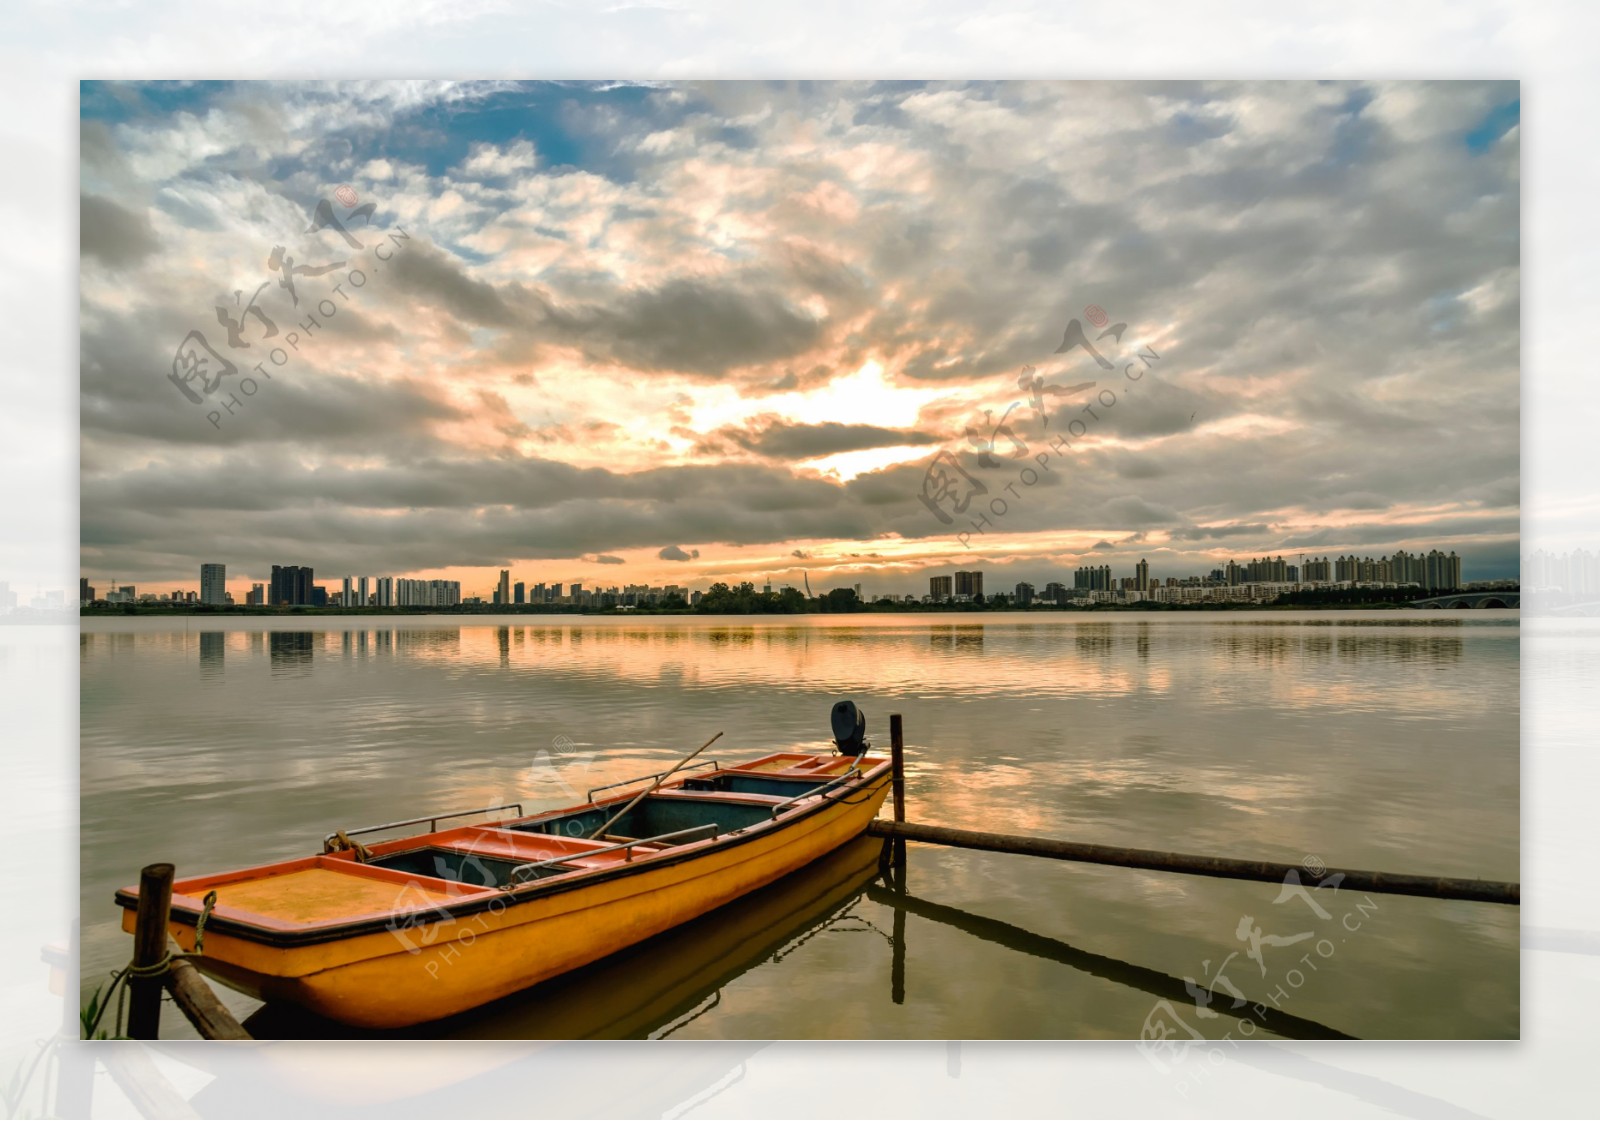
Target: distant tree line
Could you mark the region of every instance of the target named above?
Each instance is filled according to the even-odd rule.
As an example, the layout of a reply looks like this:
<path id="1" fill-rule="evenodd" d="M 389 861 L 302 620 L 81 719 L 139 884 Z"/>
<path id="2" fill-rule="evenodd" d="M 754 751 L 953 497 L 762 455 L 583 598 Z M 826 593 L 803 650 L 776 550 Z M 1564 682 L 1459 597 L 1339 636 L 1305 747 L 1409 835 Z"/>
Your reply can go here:
<path id="1" fill-rule="evenodd" d="M 1434 596 L 1454 594 L 1445 590 L 1426 591 L 1414 588 L 1319 588 L 1285 592 L 1272 602 L 1272 606 L 1349 607 L 1368 605 L 1403 605 Z"/>

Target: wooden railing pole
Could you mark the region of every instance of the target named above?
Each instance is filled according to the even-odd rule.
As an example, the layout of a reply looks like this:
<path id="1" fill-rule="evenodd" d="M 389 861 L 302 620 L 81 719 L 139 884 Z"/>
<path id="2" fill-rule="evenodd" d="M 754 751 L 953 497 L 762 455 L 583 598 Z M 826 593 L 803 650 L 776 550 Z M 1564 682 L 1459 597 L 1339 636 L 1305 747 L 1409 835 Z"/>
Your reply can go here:
<path id="1" fill-rule="evenodd" d="M 167 862 L 145 866 L 141 871 L 134 940 L 133 966 L 147 969 L 160 962 L 167 953 L 168 924 L 175 867 Z M 131 1039 L 157 1039 L 159 1032 L 163 977 L 159 976 L 128 976 L 129 1002 L 128 1031 Z"/>
<path id="2" fill-rule="evenodd" d="M 174 1002 L 190 1021 L 202 1038 L 216 1040 L 248 1040 L 253 1038 L 221 1001 L 191 961 L 176 957 L 166 980 Z M 182 951 L 175 942 L 169 942 L 169 949 L 175 956 Z"/>
<path id="3" fill-rule="evenodd" d="M 1313 887 L 1326 882 L 1347 890 L 1516 905 L 1520 904 L 1520 884 L 1373 871 L 1322 868 L 1314 874 L 1301 865 L 1129 848 L 1044 838 L 998 834 L 905 822 L 889 822 L 879 819 L 868 824 L 866 834 L 902 842 L 906 840 L 971 849 L 1192 875 L 1272 882 L 1284 881 L 1291 872 Z"/>

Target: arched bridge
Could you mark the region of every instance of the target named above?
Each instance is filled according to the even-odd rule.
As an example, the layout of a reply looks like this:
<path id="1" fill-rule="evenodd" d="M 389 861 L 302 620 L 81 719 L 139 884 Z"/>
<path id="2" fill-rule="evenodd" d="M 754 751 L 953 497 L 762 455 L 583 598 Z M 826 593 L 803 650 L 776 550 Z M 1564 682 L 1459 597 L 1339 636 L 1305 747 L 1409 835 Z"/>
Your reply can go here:
<path id="1" fill-rule="evenodd" d="M 1491 591 L 1483 592 L 1454 594 L 1413 601 L 1410 606 L 1425 609 L 1520 608 L 1520 592 Z"/>

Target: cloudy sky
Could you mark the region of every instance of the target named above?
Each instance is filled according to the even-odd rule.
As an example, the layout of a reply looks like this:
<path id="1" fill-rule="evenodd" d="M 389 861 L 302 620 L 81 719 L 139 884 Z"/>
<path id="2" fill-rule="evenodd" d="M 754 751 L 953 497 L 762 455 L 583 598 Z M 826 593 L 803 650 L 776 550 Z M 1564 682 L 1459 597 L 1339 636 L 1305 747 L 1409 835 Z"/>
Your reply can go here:
<path id="1" fill-rule="evenodd" d="M 236 595 L 278 563 L 312 564 L 322 584 L 348 574 L 444 576 L 486 595 L 501 566 L 528 581 L 706 584 L 717 579 L 925 592 L 927 575 L 980 566 L 992 588 L 1066 578 L 1081 563 L 1180 576 L 1260 555 L 1457 549 L 1468 580 L 1515 574 L 1519 509 L 1519 93 L 1516 83 L 1301 83 L 83 85 L 81 96 L 81 567 L 92 582 L 195 589 L 201 561 L 225 562 Z M 1057 352 L 1075 320 L 1093 347 Z"/>

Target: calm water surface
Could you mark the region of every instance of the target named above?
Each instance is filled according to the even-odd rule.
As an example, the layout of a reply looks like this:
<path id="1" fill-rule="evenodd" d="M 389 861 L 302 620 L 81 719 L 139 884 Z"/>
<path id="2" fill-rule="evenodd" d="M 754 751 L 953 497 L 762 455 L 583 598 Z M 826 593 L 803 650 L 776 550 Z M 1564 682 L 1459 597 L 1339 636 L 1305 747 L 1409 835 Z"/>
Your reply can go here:
<path id="1" fill-rule="evenodd" d="M 662 768 L 721 729 L 718 757 L 733 761 L 781 749 L 825 750 L 832 700 L 855 698 L 883 748 L 891 710 L 905 715 L 912 820 L 1121 845 L 1439 875 L 1518 880 L 1519 630 L 1515 611 L 1068 615 L 911 615 L 753 619 L 560 617 L 85 620 L 81 640 L 81 889 L 84 985 L 95 986 L 131 952 L 110 897 L 149 861 L 172 860 L 183 876 L 314 853 L 328 831 L 445 810 L 520 801 L 530 811 L 573 803 L 590 787 Z M 913 846 L 903 895 L 876 878 L 876 843 L 864 840 L 782 883 L 634 951 L 480 1012 L 413 1032 L 423 1036 L 765 1038 L 1130 1038 L 1150 1024 L 1220 1039 L 1254 1003 L 1269 1008 L 1261 1036 L 1515 1037 L 1519 1030 L 1517 909 L 1234 882 Z M 330 1028 L 221 990 L 258 1035 L 321 1035 Z M 1205 1017 L 1183 985 L 1214 991 Z M 187 1024 L 169 1011 L 162 1034 L 187 1035 Z"/>

